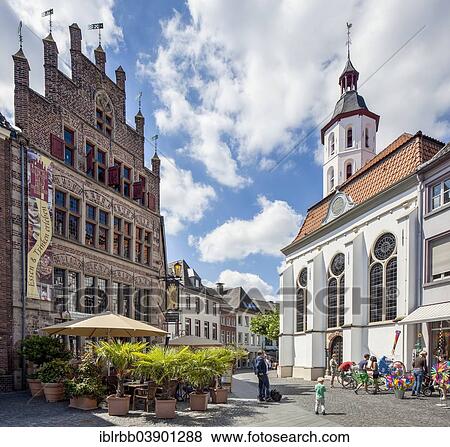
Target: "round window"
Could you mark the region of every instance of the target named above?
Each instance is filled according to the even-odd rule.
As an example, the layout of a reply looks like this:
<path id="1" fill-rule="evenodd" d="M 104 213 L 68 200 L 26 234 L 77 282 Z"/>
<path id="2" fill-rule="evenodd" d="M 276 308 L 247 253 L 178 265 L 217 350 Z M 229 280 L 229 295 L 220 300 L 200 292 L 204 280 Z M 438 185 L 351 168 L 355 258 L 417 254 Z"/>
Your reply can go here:
<path id="1" fill-rule="evenodd" d="M 396 241 L 395 236 L 391 233 L 386 233 L 379 237 L 375 244 L 374 249 L 374 256 L 379 260 L 385 260 L 389 258 L 394 252 L 396 248 Z"/>
<path id="2" fill-rule="evenodd" d="M 344 271 L 345 265 L 345 258 L 344 254 L 340 253 L 333 258 L 331 265 L 331 270 L 332 274 L 336 276 L 340 276 Z"/>

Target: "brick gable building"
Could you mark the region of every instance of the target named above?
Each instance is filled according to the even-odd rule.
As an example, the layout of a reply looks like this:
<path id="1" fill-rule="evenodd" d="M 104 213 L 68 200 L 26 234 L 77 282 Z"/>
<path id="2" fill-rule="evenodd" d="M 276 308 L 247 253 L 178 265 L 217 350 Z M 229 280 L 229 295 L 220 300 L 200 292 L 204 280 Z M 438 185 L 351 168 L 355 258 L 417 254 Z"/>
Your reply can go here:
<path id="1" fill-rule="evenodd" d="M 165 321 L 162 314 L 164 292 L 160 278 L 166 274 L 164 228 L 160 210 L 160 161 L 155 153 L 149 170 L 144 164 L 144 117 L 139 109 L 135 117 L 135 128 L 126 123 L 126 74 L 120 65 L 115 72 L 116 80 L 112 80 L 105 74 L 106 54 L 100 45 L 94 52 L 95 64 L 81 52 L 82 34 L 77 24 L 70 25 L 71 79 L 58 69 L 58 47 L 51 34 L 43 39 L 45 95 L 41 95 L 29 87 L 29 63 L 21 48 L 14 56 L 15 124 L 21 131 L 0 141 L 0 177 L 5 184 L 1 190 L 2 244 L 6 249 L 1 265 L 0 368 L 19 374 L 20 366 L 10 350 L 5 356 L 4 335 L 9 338 L 8 346 L 16 349 L 22 337 L 36 332 L 44 326 L 69 319 L 109 310 L 159 326 Z M 80 347 L 80 340 L 68 339 L 72 347 Z M 2 125 L 5 135 L 9 129 Z"/>

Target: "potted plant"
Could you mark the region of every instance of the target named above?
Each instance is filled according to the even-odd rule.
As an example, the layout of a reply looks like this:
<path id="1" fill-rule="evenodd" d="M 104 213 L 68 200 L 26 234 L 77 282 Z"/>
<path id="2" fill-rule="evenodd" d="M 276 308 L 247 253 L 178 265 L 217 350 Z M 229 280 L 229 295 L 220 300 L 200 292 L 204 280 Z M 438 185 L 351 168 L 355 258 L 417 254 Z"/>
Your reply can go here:
<path id="1" fill-rule="evenodd" d="M 393 389 L 396 399 L 404 399 L 405 391 L 409 389 L 413 386 L 414 380 L 413 376 L 405 373 L 404 367 L 399 367 L 397 368 L 392 368 L 390 373 L 386 377 L 386 383 L 389 389 Z"/>
<path id="2" fill-rule="evenodd" d="M 217 375 L 214 381 L 214 386 L 210 389 L 212 402 L 216 404 L 226 404 L 227 402 L 229 392 L 229 388 L 223 387 L 222 382 L 222 376 L 227 373 L 230 369 L 232 370 L 233 366 L 238 359 L 247 356 L 247 352 L 242 349 L 235 349 L 228 347 L 224 348 L 212 348 L 208 350 L 211 356 L 215 356 L 217 361 Z"/>
<path id="3" fill-rule="evenodd" d="M 212 354 L 211 349 L 203 349 L 192 352 L 188 362 L 185 366 L 184 373 L 189 383 L 194 387 L 194 391 L 190 395 L 190 408 L 194 411 L 205 411 L 207 408 L 209 397 L 209 386 L 212 380 L 221 373 L 221 366 L 217 356 Z"/>
<path id="4" fill-rule="evenodd" d="M 37 372 L 42 365 L 55 359 L 69 360 L 71 357 L 71 353 L 66 349 L 61 340 L 46 336 L 33 335 L 26 338 L 22 341 L 19 353 L 24 356 L 27 361 L 31 364 L 30 373 L 27 374 L 27 381 L 32 397 L 43 396 L 43 389 L 41 381 L 38 377 Z"/>
<path id="5" fill-rule="evenodd" d="M 70 374 L 70 367 L 67 361 L 59 359 L 55 359 L 43 365 L 38 372 L 38 378 L 42 381 L 44 393 L 47 402 L 56 402 L 64 399 L 64 382 Z"/>
<path id="6" fill-rule="evenodd" d="M 70 400 L 69 407 L 85 410 L 91 410 L 98 407 L 98 402 L 102 399 L 106 392 L 106 388 L 102 383 L 102 366 L 95 357 L 92 352 L 87 352 L 76 370 L 73 378 L 66 381 L 64 385 L 66 395 Z"/>
<path id="7" fill-rule="evenodd" d="M 137 354 L 138 360 L 136 363 L 137 371 L 141 374 L 152 378 L 156 386 L 162 387 L 162 392 L 161 396 L 155 399 L 155 409 L 156 417 L 160 418 L 169 419 L 175 418 L 176 414 L 176 399 L 170 394 L 171 382 L 179 378 L 184 366 L 189 360 L 189 351 L 187 347 L 180 350 L 173 348 L 169 348 L 156 346 L 146 353 Z"/>
<path id="8" fill-rule="evenodd" d="M 111 395 L 107 397 L 109 415 L 116 416 L 122 416 L 127 414 L 129 410 L 130 400 L 130 395 L 125 395 L 124 390 L 124 383 L 125 379 L 131 372 L 135 362 L 137 353 L 142 352 L 147 347 L 147 343 L 139 342 L 103 341 L 101 341 L 96 345 L 95 349 L 100 359 L 106 360 L 115 369 L 118 383 L 115 395 Z"/>

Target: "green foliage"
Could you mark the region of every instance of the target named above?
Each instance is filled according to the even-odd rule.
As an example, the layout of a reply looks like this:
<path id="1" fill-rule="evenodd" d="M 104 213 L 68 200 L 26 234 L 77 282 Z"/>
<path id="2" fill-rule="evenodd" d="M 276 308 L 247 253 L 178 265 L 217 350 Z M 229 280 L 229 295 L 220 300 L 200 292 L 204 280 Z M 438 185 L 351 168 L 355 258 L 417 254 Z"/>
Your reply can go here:
<path id="1" fill-rule="evenodd" d="M 46 336 L 33 335 L 24 339 L 21 344 L 20 353 L 29 361 L 40 366 L 55 359 L 69 360 L 72 356 L 71 352 L 66 349 L 61 341 L 58 339 Z"/>
<path id="2" fill-rule="evenodd" d="M 173 348 L 167 348 L 159 346 L 154 346 L 149 352 L 136 354 L 137 359 L 136 368 L 137 373 L 150 378 L 163 388 L 163 392 L 162 399 L 169 399 L 169 385 L 171 380 L 179 379 L 181 376 L 186 363 L 190 361 L 191 353 L 187 347 L 180 350 Z"/>
<path id="3" fill-rule="evenodd" d="M 124 380 L 132 371 L 132 369 L 137 358 L 136 354 L 144 351 L 147 346 L 147 343 L 137 342 L 123 342 L 115 340 L 116 341 L 100 341 L 95 347 L 95 351 L 100 359 L 110 362 L 116 371 L 118 382 L 117 391 L 116 393 L 117 397 L 124 397 Z"/>
<path id="4" fill-rule="evenodd" d="M 102 372 L 103 366 L 93 351 L 88 351 L 83 357 L 82 361 L 74 371 L 74 377 L 65 382 L 65 390 L 66 396 L 71 398 L 76 397 L 88 396 L 94 398 L 98 401 L 106 394 L 106 388 L 102 383 Z"/>
<path id="5" fill-rule="evenodd" d="M 65 381 L 70 375 L 72 371 L 67 361 L 59 359 L 56 359 L 46 363 L 39 369 L 38 376 L 42 383 L 61 383 Z"/>
<path id="6" fill-rule="evenodd" d="M 250 331 L 258 335 L 263 336 L 271 340 L 275 340 L 278 339 L 280 331 L 279 314 L 280 313 L 276 310 L 262 314 L 260 314 L 252 318 L 250 325 Z"/>

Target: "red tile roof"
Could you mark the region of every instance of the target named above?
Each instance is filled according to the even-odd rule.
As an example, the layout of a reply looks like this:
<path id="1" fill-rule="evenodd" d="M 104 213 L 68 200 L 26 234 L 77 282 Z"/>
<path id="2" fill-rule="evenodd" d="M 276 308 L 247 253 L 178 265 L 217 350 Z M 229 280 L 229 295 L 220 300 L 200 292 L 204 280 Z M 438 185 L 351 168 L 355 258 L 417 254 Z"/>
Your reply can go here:
<path id="1" fill-rule="evenodd" d="M 339 191 L 346 193 L 358 205 L 373 197 L 414 173 L 421 164 L 431 159 L 445 144 L 423 134 L 419 131 L 416 135 L 404 133 L 352 175 L 346 182 L 339 186 Z M 330 202 L 334 195 L 334 191 L 310 208 L 297 236 L 291 244 L 286 248 L 290 247 L 319 229 L 326 216 Z"/>

